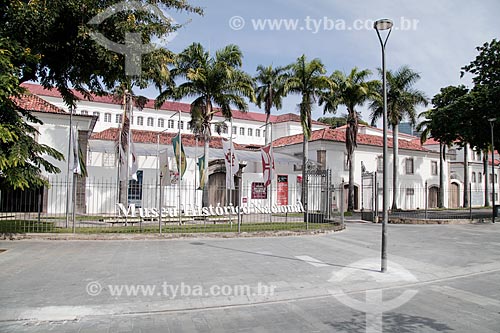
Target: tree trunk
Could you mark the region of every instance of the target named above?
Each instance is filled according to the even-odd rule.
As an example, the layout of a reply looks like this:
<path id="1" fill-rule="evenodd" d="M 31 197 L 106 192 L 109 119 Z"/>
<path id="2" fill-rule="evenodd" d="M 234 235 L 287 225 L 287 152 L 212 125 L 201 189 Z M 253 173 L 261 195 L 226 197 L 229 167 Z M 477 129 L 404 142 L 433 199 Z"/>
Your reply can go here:
<path id="1" fill-rule="evenodd" d="M 269 112 L 266 116 L 265 134 L 265 145 L 267 146 L 271 141 L 271 134 L 269 128 L 270 128 L 269 124 L 270 114 Z"/>
<path id="2" fill-rule="evenodd" d="M 349 174 L 348 195 L 348 204 L 347 211 L 352 212 L 354 211 L 354 170 L 352 161 L 353 157 L 353 154 L 351 154 L 349 159 L 348 162 Z M 345 189 L 341 189 L 342 191 Z"/>
<path id="3" fill-rule="evenodd" d="M 468 147 L 467 143 L 464 147 L 464 183 L 463 190 L 464 188 L 463 199 L 463 207 L 466 208 L 469 206 L 469 173 L 468 160 L 469 162 L 468 155 Z"/>
<path id="4" fill-rule="evenodd" d="M 398 143 L 399 129 L 398 124 L 394 124 L 396 125 L 393 125 L 393 197 L 392 210 L 396 210 L 398 207 L 398 186 L 397 188 L 398 182 L 399 161 L 398 150 Z"/>
<path id="5" fill-rule="evenodd" d="M 444 145 L 440 143 L 440 151 L 439 180 L 439 188 L 438 205 L 439 209 L 444 207 Z"/>
<path id="6" fill-rule="evenodd" d="M 303 146 L 302 177 L 302 203 L 306 212 L 307 212 L 308 207 L 307 192 L 307 175 L 308 153 L 308 140 L 305 134 L 303 137 Z"/>
<path id="7" fill-rule="evenodd" d="M 489 181 L 488 172 L 488 163 L 489 157 L 488 152 L 487 150 L 484 154 L 483 161 L 483 165 L 484 185 L 484 193 L 485 199 L 484 204 L 485 206 L 489 206 L 490 205 L 489 194 L 489 184 L 488 179 Z"/>

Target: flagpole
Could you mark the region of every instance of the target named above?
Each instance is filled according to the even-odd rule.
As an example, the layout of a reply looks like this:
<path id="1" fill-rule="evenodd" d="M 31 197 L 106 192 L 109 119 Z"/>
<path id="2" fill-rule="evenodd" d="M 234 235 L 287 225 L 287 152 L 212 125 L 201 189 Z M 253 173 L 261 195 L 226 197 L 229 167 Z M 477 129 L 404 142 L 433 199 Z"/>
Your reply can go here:
<path id="1" fill-rule="evenodd" d="M 269 209 L 270 219 L 270 223 L 272 223 L 272 204 L 273 206 L 272 196 L 273 192 L 272 191 L 273 185 L 272 187 L 274 175 L 273 172 L 274 163 L 273 150 L 273 141 L 272 122 L 269 127 L 270 129 L 270 136 L 269 134 L 270 140 L 270 156 L 272 157 L 270 161 L 270 170 L 269 168 L 271 181 L 269 185 L 269 198 L 270 204 Z"/>
<path id="2" fill-rule="evenodd" d="M 181 110 L 178 110 L 179 118 L 178 124 L 179 140 L 179 189 L 178 193 L 179 209 L 179 225 L 183 224 L 182 223 L 181 208 L 181 195 L 182 175 L 182 155 L 181 157 L 182 151 L 181 128 Z M 187 159 L 186 162 L 187 164 Z"/>
<path id="3" fill-rule="evenodd" d="M 71 169 L 70 162 L 71 164 L 72 144 L 72 135 L 73 137 L 72 128 L 72 121 L 73 107 L 71 104 L 69 107 L 70 116 L 69 119 L 69 135 L 68 148 L 68 152 L 67 159 L 68 157 L 67 168 L 67 188 L 66 209 L 66 220 L 65 227 L 68 228 L 69 226 L 69 218 L 70 196 L 69 197 L 70 190 L 70 181 Z"/>
<path id="4" fill-rule="evenodd" d="M 195 168 L 194 187 L 194 206 L 197 207 L 197 189 L 196 185 L 197 181 L 198 163 L 199 163 L 197 153 L 198 155 L 198 135 L 195 135 Z"/>
<path id="5" fill-rule="evenodd" d="M 232 136 L 233 136 L 232 132 L 233 124 L 233 117 L 231 117 L 230 122 L 231 131 L 229 132 L 230 134 L 230 141 L 229 145 L 230 147 L 229 149 L 231 153 L 229 162 L 230 168 L 230 183 L 228 187 L 229 187 L 229 203 L 231 206 L 232 202 L 232 195 L 234 182 L 233 167 L 232 169 L 233 161 L 233 153 L 234 155 L 233 149 Z M 232 217 L 230 213 L 230 227 L 232 230 Z"/>
<path id="6" fill-rule="evenodd" d="M 76 203 L 76 199 L 77 189 L 76 185 L 77 179 L 77 174 L 74 169 L 76 167 L 78 168 L 79 166 L 74 164 L 76 160 L 74 157 L 73 166 L 73 179 L 72 186 L 73 184 L 72 213 L 72 231 L 74 234 L 76 230 L 75 227 L 75 223 Z M 75 131 L 76 137 L 73 138 L 74 141 L 73 144 L 76 148 L 77 147 L 79 146 L 75 146 L 78 139 L 78 126 L 76 126 Z M 77 149 L 76 154 L 80 153 Z M 78 163 L 80 162 L 78 159 Z"/>
<path id="7" fill-rule="evenodd" d="M 126 202 L 128 208 L 129 201 L 128 197 L 130 182 L 129 180 L 130 176 L 130 163 L 131 141 L 131 119 L 132 113 L 131 102 L 131 98 L 130 94 L 128 90 L 125 91 L 126 97 L 126 116 L 128 112 L 128 119 L 129 125 L 127 129 L 128 130 L 127 137 L 127 145 L 126 174 Z M 127 215 L 125 221 L 125 226 L 128 226 Z M 125 120 L 125 119 L 121 120 L 124 124 Z"/>
<path id="8" fill-rule="evenodd" d="M 118 142 L 117 157 L 118 155 L 117 164 L 117 202 L 124 203 L 122 202 L 123 198 L 120 198 L 121 194 L 121 173 L 122 171 L 123 173 L 121 159 L 122 161 L 122 137 L 123 125 L 125 121 L 125 118 L 123 118 L 121 123 L 118 128 Z M 125 115 L 126 117 L 126 97 L 124 94 L 123 99 L 123 106 L 125 111 Z"/>

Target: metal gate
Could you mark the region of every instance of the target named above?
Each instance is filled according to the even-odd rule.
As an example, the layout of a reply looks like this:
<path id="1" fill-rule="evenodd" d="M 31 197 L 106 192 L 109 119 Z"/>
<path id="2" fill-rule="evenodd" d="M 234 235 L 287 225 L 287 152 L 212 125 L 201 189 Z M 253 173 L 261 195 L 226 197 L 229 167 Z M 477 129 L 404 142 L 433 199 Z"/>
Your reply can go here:
<path id="1" fill-rule="evenodd" d="M 306 174 L 307 194 L 305 203 L 306 213 L 304 217 L 305 222 L 321 223 L 328 219 L 332 219 L 332 208 L 334 200 L 333 196 L 334 194 L 334 189 L 331 183 L 331 170 L 318 170 L 308 170 Z"/>

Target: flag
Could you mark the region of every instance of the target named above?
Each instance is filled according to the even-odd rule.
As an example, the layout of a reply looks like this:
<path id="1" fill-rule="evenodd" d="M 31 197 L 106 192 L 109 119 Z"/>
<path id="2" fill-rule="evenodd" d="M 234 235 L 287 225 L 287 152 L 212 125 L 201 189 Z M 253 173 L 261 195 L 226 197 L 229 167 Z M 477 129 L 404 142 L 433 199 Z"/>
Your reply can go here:
<path id="1" fill-rule="evenodd" d="M 137 180 L 137 176 L 136 173 L 138 169 L 138 157 L 135 150 L 135 146 L 133 142 L 133 137 L 130 128 L 130 119 L 127 105 L 125 105 L 124 112 L 122 118 L 122 124 L 119 130 L 119 145 L 118 149 L 120 168 L 120 180 L 125 181 L 129 179 Z M 128 163 L 129 163 L 127 168 L 127 154 L 128 156 Z M 130 147 L 128 146 L 130 141 Z M 127 176 L 127 170 L 129 171 Z"/>
<path id="2" fill-rule="evenodd" d="M 78 128 L 75 128 L 75 130 L 72 130 L 72 142 L 73 162 L 73 173 L 81 175 L 82 173 L 80 163 L 79 153 L 78 136 Z"/>
<path id="3" fill-rule="evenodd" d="M 223 149 L 225 161 L 226 171 L 226 186 L 230 189 L 235 190 L 234 177 L 239 170 L 239 162 L 237 157 L 235 153 L 234 145 L 228 141 L 223 139 L 222 141 L 223 145 Z"/>
<path id="4" fill-rule="evenodd" d="M 203 190 L 205 185 L 205 155 L 204 155 L 198 158 L 199 183 L 199 185 L 198 189 Z"/>
<path id="5" fill-rule="evenodd" d="M 177 169 L 180 175 L 181 180 L 186 170 L 187 164 L 186 157 L 182 143 L 183 142 L 179 139 L 179 135 L 175 136 L 172 140 L 174 151 L 174 153 L 177 165 Z M 181 161 L 179 164 L 179 156 L 180 154 Z"/>
<path id="6" fill-rule="evenodd" d="M 264 147 L 259 150 L 261 150 L 262 164 L 264 184 L 266 187 L 270 185 L 274 176 L 275 169 L 275 165 L 272 147 L 271 144 L 269 145 Z"/>
<path id="7" fill-rule="evenodd" d="M 159 179 L 161 179 L 161 183 L 160 186 L 162 186 L 171 185 L 171 181 L 170 170 L 168 162 L 168 159 L 167 150 L 164 151 L 166 152 L 160 153 L 159 159 L 160 167 L 160 174 L 163 176 Z"/>

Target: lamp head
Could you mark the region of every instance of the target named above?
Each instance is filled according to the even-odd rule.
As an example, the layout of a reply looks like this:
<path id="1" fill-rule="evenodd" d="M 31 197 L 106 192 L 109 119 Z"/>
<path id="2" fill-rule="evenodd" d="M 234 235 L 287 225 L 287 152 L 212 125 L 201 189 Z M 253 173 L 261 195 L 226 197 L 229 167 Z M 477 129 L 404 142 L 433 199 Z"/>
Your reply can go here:
<path id="1" fill-rule="evenodd" d="M 497 118 L 489 118 L 488 121 L 491 122 L 496 122 Z"/>
<path id="2" fill-rule="evenodd" d="M 389 19 L 380 19 L 374 22 L 374 29 L 377 30 L 381 31 L 382 30 L 387 30 L 392 28 L 393 26 L 393 21 Z"/>

